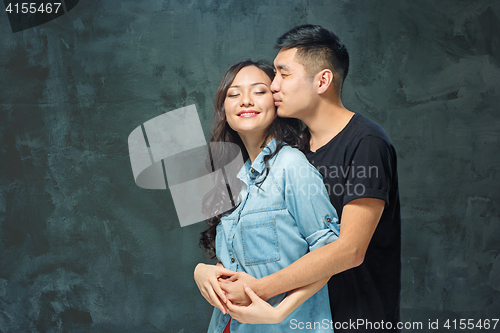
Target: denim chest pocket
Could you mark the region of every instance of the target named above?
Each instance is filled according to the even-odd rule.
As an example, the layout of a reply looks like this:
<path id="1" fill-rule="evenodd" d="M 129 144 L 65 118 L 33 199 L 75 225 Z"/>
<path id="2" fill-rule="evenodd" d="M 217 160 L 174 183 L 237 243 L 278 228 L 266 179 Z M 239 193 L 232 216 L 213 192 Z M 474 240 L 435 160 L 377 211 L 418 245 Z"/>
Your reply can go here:
<path id="1" fill-rule="evenodd" d="M 267 217 L 257 221 L 253 220 L 241 221 L 240 232 L 245 264 L 248 265 L 254 265 L 274 262 L 280 260 L 279 245 L 275 219 L 274 217 Z"/>

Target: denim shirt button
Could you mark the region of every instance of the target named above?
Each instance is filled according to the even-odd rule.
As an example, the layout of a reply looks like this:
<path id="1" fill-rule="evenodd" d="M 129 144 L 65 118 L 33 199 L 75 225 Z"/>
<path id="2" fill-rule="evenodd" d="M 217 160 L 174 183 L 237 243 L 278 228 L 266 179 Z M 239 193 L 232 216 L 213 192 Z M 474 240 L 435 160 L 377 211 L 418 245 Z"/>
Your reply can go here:
<path id="1" fill-rule="evenodd" d="M 251 171 L 251 173 L 255 173 L 255 169 L 252 168 Z"/>
<path id="2" fill-rule="evenodd" d="M 235 259 L 233 258 L 231 258 L 231 262 L 234 263 L 235 261 Z"/>
<path id="3" fill-rule="evenodd" d="M 326 218 L 327 223 L 328 222 L 331 222 L 331 218 L 327 217 L 329 218 Z"/>

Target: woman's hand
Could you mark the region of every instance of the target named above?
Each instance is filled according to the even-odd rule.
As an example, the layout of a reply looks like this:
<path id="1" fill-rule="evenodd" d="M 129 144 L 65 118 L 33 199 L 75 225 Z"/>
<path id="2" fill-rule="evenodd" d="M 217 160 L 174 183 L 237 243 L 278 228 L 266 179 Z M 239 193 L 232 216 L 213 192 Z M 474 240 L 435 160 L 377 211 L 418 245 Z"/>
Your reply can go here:
<path id="1" fill-rule="evenodd" d="M 247 306 L 241 306 L 235 305 L 228 300 L 226 306 L 231 317 L 241 323 L 256 324 L 274 324 L 279 323 L 285 319 L 286 317 L 279 306 L 275 308 L 265 301 L 258 297 L 249 286 L 245 284 L 244 286 L 244 290 L 246 294 L 250 299 L 252 303 Z"/>
<path id="2" fill-rule="evenodd" d="M 212 305 L 220 309 L 224 315 L 227 312 L 221 302 L 226 303 L 226 298 L 218 282 L 218 279 L 223 276 L 233 276 L 236 272 L 226 269 L 219 263 L 216 265 L 209 265 L 201 263 L 196 266 L 194 273 L 194 279 L 203 297 Z"/>

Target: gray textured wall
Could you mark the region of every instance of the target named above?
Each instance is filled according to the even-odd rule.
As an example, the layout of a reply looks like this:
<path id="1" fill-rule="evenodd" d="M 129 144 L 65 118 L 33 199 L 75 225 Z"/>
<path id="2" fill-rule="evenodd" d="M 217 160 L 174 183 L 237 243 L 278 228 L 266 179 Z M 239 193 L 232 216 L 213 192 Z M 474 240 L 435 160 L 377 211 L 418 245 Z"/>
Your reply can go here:
<path id="1" fill-rule="evenodd" d="M 402 320 L 419 320 L 470 319 L 498 318 L 500 307 L 499 141 L 500 67 L 500 5 L 499 1 L 302 1 L 248 1 L 172 0 L 138 1 L 82 0 L 71 12 L 41 26 L 13 34 L 4 11 L 0 19 L 0 332 L 202 332 L 207 326 L 211 310 L 198 292 L 191 274 L 196 263 L 205 260 L 196 243 L 203 224 L 180 228 L 169 191 L 143 190 L 134 184 L 127 148 L 127 137 L 136 126 L 164 112 L 195 102 L 207 137 L 213 95 L 224 70 L 232 63 L 245 57 L 273 59 L 276 52 L 272 47 L 276 38 L 293 26 L 305 23 L 321 24 L 339 34 L 350 52 L 352 66 L 344 91 L 344 105 L 379 122 L 389 134 L 398 152 L 403 224 Z"/>

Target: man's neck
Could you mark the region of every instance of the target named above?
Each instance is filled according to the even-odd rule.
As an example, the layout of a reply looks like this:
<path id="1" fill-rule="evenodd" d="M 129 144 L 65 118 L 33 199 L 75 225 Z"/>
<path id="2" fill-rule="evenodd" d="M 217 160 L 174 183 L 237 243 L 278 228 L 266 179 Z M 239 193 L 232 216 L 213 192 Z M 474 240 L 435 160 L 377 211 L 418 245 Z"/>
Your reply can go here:
<path id="1" fill-rule="evenodd" d="M 340 103 L 330 103 L 328 104 L 324 104 L 319 106 L 316 112 L 311 113 L 310 117 L 303 120 L 304 123 L 308 128 L 311 135 L 310 144 L 310 150 L 314 152 L 326 144 L 344 129 L 354 115 L 354 112 L 349 111 Z"/>

